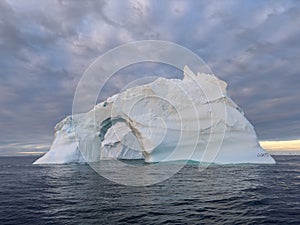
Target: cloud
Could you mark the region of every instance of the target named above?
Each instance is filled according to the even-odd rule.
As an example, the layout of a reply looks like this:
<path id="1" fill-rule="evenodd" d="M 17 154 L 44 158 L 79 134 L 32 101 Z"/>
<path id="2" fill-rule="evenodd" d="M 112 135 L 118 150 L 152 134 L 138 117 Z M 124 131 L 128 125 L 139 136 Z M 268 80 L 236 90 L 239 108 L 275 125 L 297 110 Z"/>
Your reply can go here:
<path id="1" fill-rule="evenodd" d="M 296 1 L 186 1 L 131 0 L 125 1 L 45 1 L 41 2 L 32 0 L 25 1 L 3 0 L 0 4 L 0 88 L 0 122 L 1 128 L 0 143 L 40 142 L 51 143 L 54 124 L 71 112 L 73 94 L 80 77 L 88 66 L 100 55 L 114 47 L 128 42 L 149 39 L 156 39 L 175 42 L 189 48 L 205 60 L 217 76 L 227 81 L 232 98 L 243 108 L 247 116 L 255 126 L 260 139 L 299 138 L 300 131 L 297 125 L 300 121 L 299 113 L 300 67 L 300 29 L 300 3 Z M 124 71 L 125 76 L 107 88 L 107 93 L 115 92 L 130 80 L 140 76 L 144 69 Z M 170 70 L 158 67 L 160 71 L 170 72 Z"/>
<path id="2" fill-rule="evenodd" d="M 31 155 L 39 155 L 44 153 L 48 151 L 50 147 L 49 145 L 41 144 L 15 143 L 11 143 L 9 144 L 1 145 L 0 148 L 0 155 L 11 156 L 28 154 Z"/>

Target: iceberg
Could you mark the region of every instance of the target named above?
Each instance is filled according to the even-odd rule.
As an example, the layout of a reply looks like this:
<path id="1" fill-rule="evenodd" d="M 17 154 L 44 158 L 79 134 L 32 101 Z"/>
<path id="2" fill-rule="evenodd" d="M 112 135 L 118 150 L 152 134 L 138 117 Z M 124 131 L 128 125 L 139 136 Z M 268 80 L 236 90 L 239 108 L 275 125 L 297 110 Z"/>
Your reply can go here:
<path id="1" fill-rule="evenodd" d="M 210 74 L 195 73 L 185 66 L 183 79 L 168 79 L 160 77 L 150 83 L 130 88 L 109 98 L 95 106 L 90 112 L 68 116 L 55 126 L 55 138 L 49 151 L 33 163 L 36 164 L 64 163 L 83 162 L 96 162 L 101 160 L 120 159 L 144 159 L 147 163 L 183 160 L 190 160 L 202 162 L 211 162 L 219 164 L 244 163 L 275 163 L 274 159 L 260 147 L 253 125 L 246 118 L 241 108 L 231 99 L 226 90 L 227 84 L 223 81 Z"/>

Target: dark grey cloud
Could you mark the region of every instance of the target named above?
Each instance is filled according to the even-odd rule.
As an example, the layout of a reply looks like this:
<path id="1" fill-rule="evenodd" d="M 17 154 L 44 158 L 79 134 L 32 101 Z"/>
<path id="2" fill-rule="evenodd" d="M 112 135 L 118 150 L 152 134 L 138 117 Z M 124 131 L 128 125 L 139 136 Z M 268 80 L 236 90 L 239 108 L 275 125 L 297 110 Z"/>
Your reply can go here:
<path id="1" fill-rule="evenodd" d="M 217 76 L 229 83 L 229 91 L 232 97 L 245 111 L 246 115 L 255 126 L 260 139 L 299 139 L 300 106 L 299 102 L 300 86 L 300 1 L 183 1 L 179 0 L 169 1 L 150 0 L 114 1 L 32 1 L 1 0 L 0 5 L 0 124 L 1 128 L 0 139 L 2 146 L 13 143 L 31 146 L 35 144 L 49 145 L 53 137 L 53 125 L 71 112 L 73 95 L 78 81 L 88 65 L 100 55 L 114 47 L 128 42 L 149 39 L 155 39 L 175 42 L 192 50 L 205 60 Z M 151 75 L 151 70 L 136 66 L 122 72 L 122 79 L 115 77 L 106 89 L 106 95 L 118 92 L 125 84 L 139 76 L 140 70 Z M 173 73 L 178 76 L 176 71 L 161 67 L 154 75 Z"/>

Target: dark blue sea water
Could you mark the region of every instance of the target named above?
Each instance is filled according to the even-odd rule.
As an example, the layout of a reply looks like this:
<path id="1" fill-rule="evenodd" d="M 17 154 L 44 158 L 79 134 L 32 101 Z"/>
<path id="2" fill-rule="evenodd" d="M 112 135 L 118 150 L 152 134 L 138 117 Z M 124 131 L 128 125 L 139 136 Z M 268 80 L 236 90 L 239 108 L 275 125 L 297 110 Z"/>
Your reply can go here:
<path id="1" fill-rule="evenodd" d="M 272 224 L 300 224 L 300 156 L 276 156 L 277 165 L 247 165 L 211 166 L 200 172 L 196 164 L 186 165 L 181 171 L 171 178 L 161 183 L 145 187 L 132 187 L 116 184 L 100 176 L 87 165 L 81 164 L 42 166 L 31 164 L 37 157 L 0 157 L 0 224 L 148 224 Z"/>

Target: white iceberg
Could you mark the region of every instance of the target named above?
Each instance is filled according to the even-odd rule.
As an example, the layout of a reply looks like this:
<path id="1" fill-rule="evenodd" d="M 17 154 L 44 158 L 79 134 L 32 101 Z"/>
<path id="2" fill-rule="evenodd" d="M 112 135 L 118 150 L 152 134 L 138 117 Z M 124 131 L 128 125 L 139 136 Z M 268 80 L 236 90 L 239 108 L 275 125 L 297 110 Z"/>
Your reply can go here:
<path id="1" fill-rule="evenodd" d="M 89 112 L 70 116 L 58 123 L 55 128 L 55 138 L 49 152 L 33 163 L 37 164 L 54 163 L 93 162 L 108 159 L 143 159 L 147 162 L 156 162 L 180 160 L 192 160 L 202 162 L 210 162 L 222 164 L 233 163 L 275 163 L 274 159 L 260 147 L 254 128 L 245 117 L 243 111 L 231 100 L 226 91 L 227 84 L 212 75 L 206 74 L 194 74 L 189 68 L 184 67 L 184 80 L 159 78 L 151 83 L 131 88 L 109 98 L 105 101 L 98 104 Z"/>

